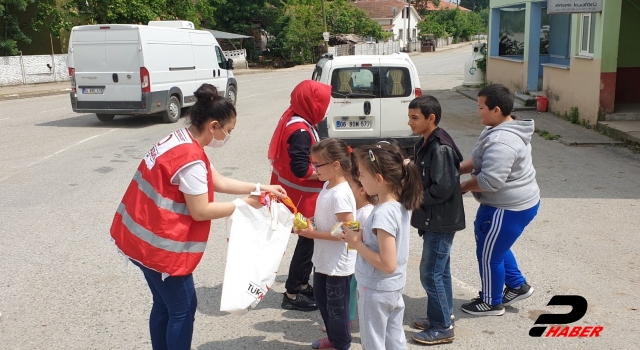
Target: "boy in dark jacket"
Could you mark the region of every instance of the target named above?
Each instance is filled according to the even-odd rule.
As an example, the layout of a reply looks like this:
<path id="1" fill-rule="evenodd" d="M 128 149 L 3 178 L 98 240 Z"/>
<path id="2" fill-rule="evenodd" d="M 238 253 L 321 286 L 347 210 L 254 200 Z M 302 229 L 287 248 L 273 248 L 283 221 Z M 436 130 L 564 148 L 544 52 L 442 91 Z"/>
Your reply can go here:
<path id="1" fill-rule="evenodd" d="M 453 321 L 453 302 L 450 263 L 450 253 L 455 232 L 465 229 L 465 221 L 462 195 L 459 183 L 460 179 L 460 164 L 462 156 L 458 148 L 447 132 L 438 126 L 441 119 L 441 106 L 435 97 L 426 95 L 414 99 L 409 106 L 409 125 L 415 134 L 422 134 L 423 138 L 415 145 L 415 163 L 419 167 L 424 187 L 424 199 L 421 208 L 413 212 L 411 224 L 418 229 L 420 235 L 423 239 L 423 251 L 420 266 L 420 276 L 422 284 L 428 295 L 427 318 L 414 319 L 414 327 L 424 330 L 411 336 L 417 342 L 429 345 L 452 342 L 454 338 Z"/>

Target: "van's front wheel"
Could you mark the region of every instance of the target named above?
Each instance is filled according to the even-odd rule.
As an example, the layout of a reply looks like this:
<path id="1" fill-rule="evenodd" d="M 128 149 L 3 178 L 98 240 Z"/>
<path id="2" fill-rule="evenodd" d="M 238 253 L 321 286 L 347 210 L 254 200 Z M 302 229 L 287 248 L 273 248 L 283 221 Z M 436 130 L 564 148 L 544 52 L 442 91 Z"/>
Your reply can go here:
<path id="1" fill-rule="evenodd" d="M 167 105 L 166 111 L 162 112 L 162 117 L 165 123 L 175 123 L 180 119 L 181 115 L 181 108 L 179 100 L 176 96 L 171 96 Z"/>
<path id="2" fill-rule="evenodd" d="M 104 122 L 108 122 L 113 120 L 115 116 L 116 115 L 108 114 L 96 114 L 97 118 L 101 121 Z"/>
<path id="3" fill-rule="evenodd" d="M 236 105 L 237 96 L 236 89 L 234 86 L 230 85 L 228 88 L 227 93 L 227 98 L 231 101 L 234 106 Z"/>

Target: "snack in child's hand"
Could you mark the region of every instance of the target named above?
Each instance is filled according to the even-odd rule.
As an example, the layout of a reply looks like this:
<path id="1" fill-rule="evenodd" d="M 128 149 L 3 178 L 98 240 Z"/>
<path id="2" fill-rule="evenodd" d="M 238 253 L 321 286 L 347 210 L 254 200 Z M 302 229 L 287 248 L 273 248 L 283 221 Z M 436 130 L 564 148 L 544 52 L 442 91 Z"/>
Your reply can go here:
<path id="1" fill-rule="evenodd" d="M 295 216 L 294 219 L 294 227 L 298 230 L 306 229 L 308 226 L 307 218 L 302 215 L 302 214 L 298 212 Z"/>
<path id="2" fill-rule="evenodd" d="M 339 237 L 343 231 L 342 222 L 339 222 L 335 224 L 330 233 L 334 237 Z"/>

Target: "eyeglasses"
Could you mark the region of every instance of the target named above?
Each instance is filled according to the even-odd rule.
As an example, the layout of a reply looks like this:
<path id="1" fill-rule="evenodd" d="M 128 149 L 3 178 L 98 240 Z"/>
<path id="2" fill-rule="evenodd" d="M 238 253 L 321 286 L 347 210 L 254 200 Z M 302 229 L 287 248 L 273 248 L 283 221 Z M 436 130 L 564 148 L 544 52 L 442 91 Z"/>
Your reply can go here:
<path id="1" fill-rule="evenodd" d="M 330 164 L 332 163 L 328 163 L 320 164 L 319 165 L 314 163 L 311 163 L 312 167 L 316 170 L 321 167 L 325 166 L 329 164 Z"/>

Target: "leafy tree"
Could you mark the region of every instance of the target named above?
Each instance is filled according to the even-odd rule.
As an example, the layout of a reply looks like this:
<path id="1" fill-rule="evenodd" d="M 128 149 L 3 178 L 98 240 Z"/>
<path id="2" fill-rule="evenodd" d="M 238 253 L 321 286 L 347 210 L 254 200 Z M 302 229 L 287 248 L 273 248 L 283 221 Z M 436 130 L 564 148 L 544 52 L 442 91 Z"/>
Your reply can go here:
<path id="1" fill-rule="evenodd" d="M 267 1 L 263 0 L 245 0 L 241 1 L 229 0 L 210 0 L 211 4 L 216 6 L 216 11 L 214 17 L 217 29 L 229 32 L 243 34 L 249 34 L 254 25 L 253 23 L 258 21 L 267 9 Z"/>
<path id="2" fill-rule="evenodd" d="M 191 21 L 200 28 L 202 21 L 213 22 L 213 16 L 215 8 L 209 1 L 201 0 L 195 2 L 192 0 L 71 0 L 65 7 L 73 15 L 88 19 L 89 23 L 97 24 L 102 23 L 146 24 L 148 22 L 154 20 L 172 20 L 179 19 Z"/>
<path id="3" fill-rule="evenodd" d="M 458 9 L 450 10 L 432 11 L 428 13 L 424 20 L 419 23 L 418 27 L 423 34 L 433 34 L 437 37 L 453 36 L 455 40 L 463 39 L 467 39 L 482 32 L 486 31 L 487 25 L 486 19 L 482 15 L 478 13 L 462 11 Z"/>
<path id="4" fill-rule="evenodd" d="M 0 37 L 0 53 L 3 55 L 15 55 L 19 52 L 17 48 L 18 43 L 23 43 L 27 44 L 31 43 L 31 39 L 22 30 L 29 25 L 25 23 L 20 23 L 18 17 L 27 10 L 27 7 L 31 4 L 35 2 L 35 0 L 6 0 L 0 3 L 0 12 L 2 27 L 2 34 Z"/>
<path id="5" fill-rule="evenodd" d="M 488 9 L 489 7 L 489 1 L 491 0 L 460 0 L 460 1 L 459 5 L 477 12 L 483 9 Z"/>

